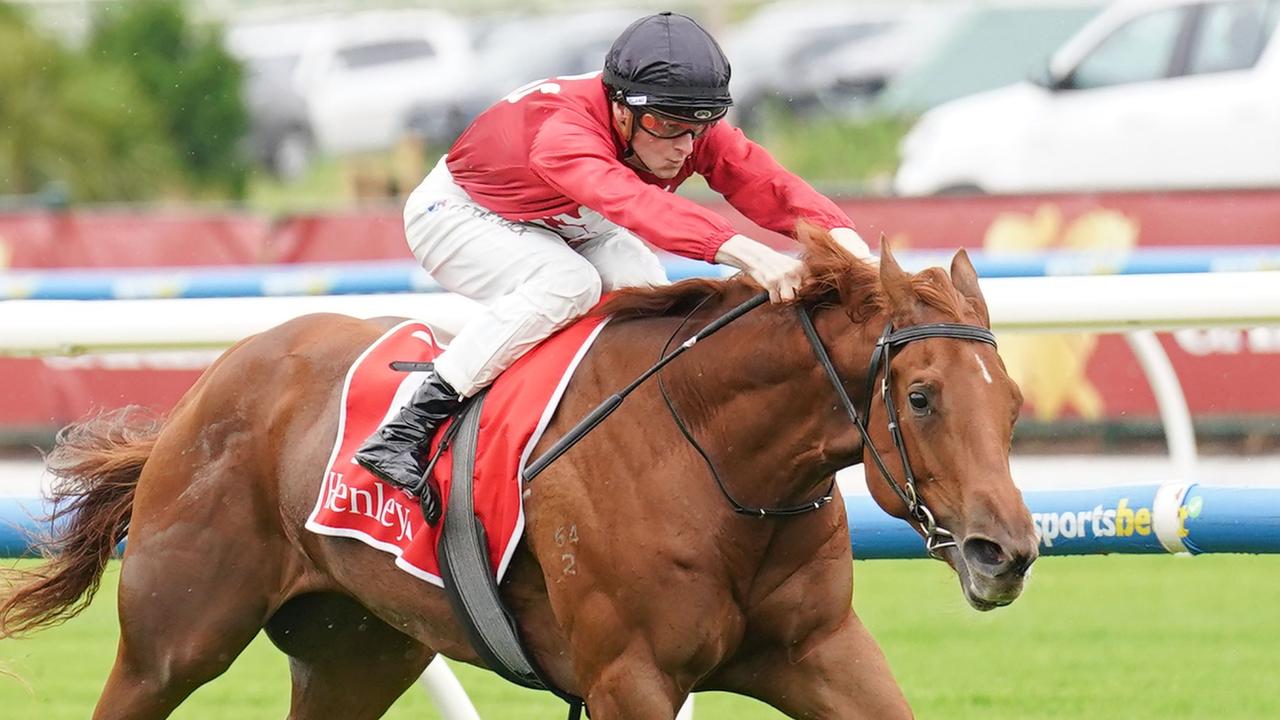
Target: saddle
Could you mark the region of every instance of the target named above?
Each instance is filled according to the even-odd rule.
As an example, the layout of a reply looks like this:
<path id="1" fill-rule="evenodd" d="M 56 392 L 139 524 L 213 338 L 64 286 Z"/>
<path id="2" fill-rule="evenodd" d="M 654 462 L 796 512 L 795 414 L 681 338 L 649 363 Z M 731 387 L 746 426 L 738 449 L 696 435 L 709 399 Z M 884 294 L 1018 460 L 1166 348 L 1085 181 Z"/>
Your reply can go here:
<path id="1" fill-rule="evenodd" d="M 425 522 L 417 499 L 375 477 L 352 459 L 357 450 L 382 421 L 410 397 L 420 379 L 404 372 L 417 373 L 442 350 L 428 326 L 410 320 L 392 329 L 372 344 L 353 364 L 347 374 L 334 448 L 323 476 L 317 503 L 305 527 L 319 534 L 357 539 L 394 556 L 398 568 L 446 590 L 460 623 L 467 630 L 479 655 L 500 675 L 522 686 L 547 689 L 573 704 L 581 702 L 551 686 L 519 646 L 519 633 L 510 614 L 501 606 L 497 589 L 525 529 L 522 502 L 523 480 L 534 475 L 525 466 L 580 361 L 604 325 L 604 318 L 588 317 L 567 328 L 524 355 L 486 391 L 469 401 L 457 416 L 445 422 L 432 442 L 428 472 L 439 488 L 444 508 L 442 521 L 433 527 Z"/>

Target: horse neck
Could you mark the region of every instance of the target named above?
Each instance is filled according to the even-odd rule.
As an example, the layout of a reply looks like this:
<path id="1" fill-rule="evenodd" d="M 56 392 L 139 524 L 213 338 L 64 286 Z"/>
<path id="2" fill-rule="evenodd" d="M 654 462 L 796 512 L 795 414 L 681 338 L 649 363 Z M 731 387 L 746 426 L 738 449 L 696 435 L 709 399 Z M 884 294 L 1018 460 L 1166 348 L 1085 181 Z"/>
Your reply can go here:
<path id="1" fill-rule="evenodd" d="M 794 504 L 813 498 L 837 469 L 856 463 L 862 443 L 802 327 L 796 307 L 763 306 L 726 327 L 718 337 L 681 359 L 664 376 L 675 406 L 740 502 L 757 506 Z M 856 327 L 838 307 L 813 312 L 815 325 L 831 359 L 842 359 L 841 366 L 860 370 L 840 373 L 855 404 L 863 403 L 866 367 L 885 318 L 873 317 Z"/>

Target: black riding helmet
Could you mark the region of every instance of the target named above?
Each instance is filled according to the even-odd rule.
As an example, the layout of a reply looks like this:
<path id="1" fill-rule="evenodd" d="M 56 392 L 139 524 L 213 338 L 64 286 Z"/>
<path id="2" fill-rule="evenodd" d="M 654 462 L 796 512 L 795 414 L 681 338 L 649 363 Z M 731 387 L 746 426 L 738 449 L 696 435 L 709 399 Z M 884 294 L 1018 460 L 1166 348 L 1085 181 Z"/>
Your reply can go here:
<path id="1" fill-rule="evenodd" d="M 668 11 L 636 20 L 615 40 L 606 58 L 603 79 L 612 99 L 632 107 L 691 122 L 709 122 L 723 117 L 733 103 L 728 88 L 731 71 L 730 64 L 718 44 L 709 33 L 689 17 Z"/>

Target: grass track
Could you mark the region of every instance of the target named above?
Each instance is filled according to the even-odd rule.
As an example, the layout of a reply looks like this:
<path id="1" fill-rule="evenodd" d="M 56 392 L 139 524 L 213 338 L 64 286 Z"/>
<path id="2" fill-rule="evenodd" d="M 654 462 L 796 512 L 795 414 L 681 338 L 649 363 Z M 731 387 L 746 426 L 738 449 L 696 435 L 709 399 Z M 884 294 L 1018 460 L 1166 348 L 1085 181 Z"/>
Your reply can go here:
<path id="1" fill-rule="evenodd" d="M 913 561 L 857 563 L 855 608 L 880 641 L 919 718 L 1021 718 L 1280 718 L 1280 557 L 1214 556 L 1196 557 L 1114 557 L 1041 559 L 1025 596 L 1010 608 L 982 615 L 964 606 L 951 572 L 937 563 Z M 114 598 L 118 566 L 112 565 L 94 605 L 70 623 L 27 639 L 0 641 L 0 666 L 21 676 L 30 688 L 0 674 L 0 717 L 13 720 L 79 720 L 88 716 L 113 658 L 117 631 Z M 198 691 L 174 717 L 193 720 L 279 718 L 287 715 L 288 685 L 286 660 L 261 636 L 224 676 Z M 562 705 L 550 697 L 509 686 L 487 672 L 454 666 L 485 719 L 563 718 Z M 755 701 L 718 694 L 698 695 L 697 720 L 762 720 L 780 715 Z M 422 692 L 414 687 L 402 698 L 387 717 L 406 720 L 438 717 Z"/>

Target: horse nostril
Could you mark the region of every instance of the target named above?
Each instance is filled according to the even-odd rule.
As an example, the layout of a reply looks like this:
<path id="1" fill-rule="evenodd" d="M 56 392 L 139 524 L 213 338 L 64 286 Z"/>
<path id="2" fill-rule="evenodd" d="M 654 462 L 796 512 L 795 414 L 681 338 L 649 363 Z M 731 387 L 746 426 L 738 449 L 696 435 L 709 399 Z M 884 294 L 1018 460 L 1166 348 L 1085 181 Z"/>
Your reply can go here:
<path id="1" fill-rule="evenodd" d="M 977 566 L 986 574 L 993 576 L 999 575 L 1007 571 L 1014 562 L 998 543 L 981 537 L 970 537 L 963 543 L 963 553 L 966 560 L 972 566 Z"/>
<path id="2" fill-rule="evenodd" d="M 1038 552 L 1033 552 L 1025 554 L 1018 554 L 1014 556 L 1008 571 L 1020 576 L 1026 575 L 1029 571 L 1032 565 L 1038 557 Z"/>

